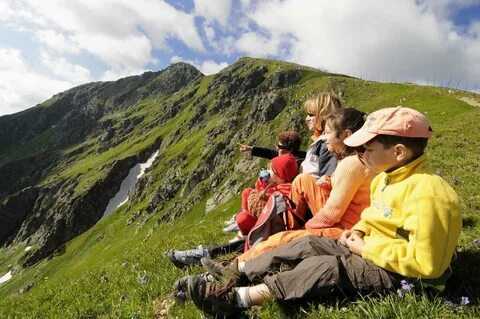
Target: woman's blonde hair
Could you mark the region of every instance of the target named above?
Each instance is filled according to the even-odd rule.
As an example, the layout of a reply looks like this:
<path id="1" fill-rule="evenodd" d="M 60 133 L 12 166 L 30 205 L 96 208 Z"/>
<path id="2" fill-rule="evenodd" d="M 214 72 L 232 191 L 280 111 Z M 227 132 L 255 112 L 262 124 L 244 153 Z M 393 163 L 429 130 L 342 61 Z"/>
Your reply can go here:
<path id="1" fill-rule="evenodd" d="M 304 104 L 304 108 L 306 112 L 310 114 L 314 114 L 316 118 L 315 129 L 316 130 L 315 135 L 321 135 L 323 131 L 325 126 L 325 122 L 327 118 L 335 114 L 339 111 L 343 109 L 342 103 L 338 97 L 333 93 L 322 92 L 318 94 L 313 97 L 306 100 Z"/>

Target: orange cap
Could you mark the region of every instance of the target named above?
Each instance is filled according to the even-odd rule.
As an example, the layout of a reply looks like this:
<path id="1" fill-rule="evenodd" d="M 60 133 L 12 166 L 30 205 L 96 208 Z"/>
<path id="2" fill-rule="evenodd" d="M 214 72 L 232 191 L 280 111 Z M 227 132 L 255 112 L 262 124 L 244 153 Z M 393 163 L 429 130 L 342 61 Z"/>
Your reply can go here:
<path id="1" fill-rule="evenodd" d="M 367 118 L 362 128 L 357 131 L 349 137 L 344 140 L 345 144 L 352 147 L 355 147 L 363 145 L 371 140 L 378 135 L 390 135 L 406 137 L 431 138 L 432 130 L 426 117 L 420 112 L 410 108 L 399 106 L 395 107 L 381 109 L 370 114 Z"/>

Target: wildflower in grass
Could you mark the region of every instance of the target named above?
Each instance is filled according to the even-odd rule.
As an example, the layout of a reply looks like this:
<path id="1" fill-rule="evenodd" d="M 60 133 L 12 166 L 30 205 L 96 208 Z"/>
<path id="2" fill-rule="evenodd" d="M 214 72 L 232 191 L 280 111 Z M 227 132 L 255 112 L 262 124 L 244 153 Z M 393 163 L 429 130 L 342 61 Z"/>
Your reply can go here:
<path id="1" fill-rule="evenodd" d="M 401 287 L 397 291 L 398 296 L 402 298 L 404 297 L 406 293 L 408 293 L 412 291 L 414 287 L 414 285 L 406 280 L 401 280 L 400 283 Z"/>
<path id="2" fill-rule="evenodd" d="M 147 275 L 146 271 L 142 271 L 144 272 L 139 273 L 137 277 L 137 282 L 141 285 L 145 285 L 147 284 L 149 280 L 149 276 Z"/>
<path id="3" fill-rule="evenodd" d="M 405 291 L 406 292 L 411 292 L 413 290 L 414 286 L 414 285 L 406 280 L 401 280 L 400 285 L 401 283 L 401 289 Z"/>
<path id="4" fill-rule="evenodd" d="M 470 304 L 470 301 L 468 297 L 466 296 L 462 296 L 461 298 L 460 305 L 464 306 Z"/>

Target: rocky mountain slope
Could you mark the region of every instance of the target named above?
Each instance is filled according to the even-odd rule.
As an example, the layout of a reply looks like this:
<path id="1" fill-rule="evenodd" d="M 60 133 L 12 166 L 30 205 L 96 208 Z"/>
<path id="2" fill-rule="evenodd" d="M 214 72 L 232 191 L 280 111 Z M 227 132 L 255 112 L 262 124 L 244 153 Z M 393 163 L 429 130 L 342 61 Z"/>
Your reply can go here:
<path id="1" fill-rule="evenodd" d="M 132 166 L 143 161 L 158 148 L 168 154 L 160 154 L 162 164 L 170 167 L 162 175 L 143 179 L 134 197 L 137 201 L 149 196 L 147 206 L 141 210 L 150 213 L 157 212 L 169 203 L 178 216 L 188 210 L 209 192 L 222 186 L 230 191 L 211 201 L 211 207 L 228 196 L 240 183 L 234 179 L 227 182 L 229 169 L 234 166 L 236 143 L 253 136 L 261 136 L 260 128 L 264 129 L 294 100 L 289 88 L 299 81 L 307 70 L 298 66 L 288 65 L 269 67 L 250 59 L 244 59 L 215 76 L 206 77 L 189 65 L 179 62 L 160 72 L 150 72 L 112 82 L 86 84 L 56 95 L 38 106 L 20 113 L 0 118 L 0 195 L 2 199 L 0 206 L 0 244 L 7 245 L 23 242 L 36 247 L 24 258 L 24 265 L 30 265 L 52 253 L 60 245 L 91 227 L 101 218 L 110 198 L 118 191 L 121 182 Z M 193 135 L 204 135 L 204 139 L 197 141 L 187 153 L 169 154 L 175 145 L 186 144 Z M 302 128 L 298 117 L 292 124 L 290 120 L 284 122 L 290 126 Z M 176 216 L 169 214 L 162 218 L 171 219 Z"/>
<path id="2" fill-rule="evenodd" d="M 480 234 L 478 228 L 480 207 L 479 188 L 479 143 L 474 129 L 480 119 L 480 110 L 464 99 L 479 101 L 478 94 L 405 84 L 376 83 L 278 61 L 244 58 L 215 75 L 204 76 L 192 66 L 182 63 L 172 65 L 164 70 L 107 82 L 90 83 L 58 94 L 38 106 L 16 114 L 0 117 L 0 254 L 0 276 L 12 269 L 13 279 L 0 286 L 0 296 L 9 296 L 0 303 L 0 312 L 12 317 L 27 313 L 29 317 L 152 317 L 151 303 L 155 298 L 167 295 L 174 278 L 181 274 L 164 258 L 163 252 L 172 247 L 184 247 L 224 240 L 219 231 L 222 220 L 230 216 L 238 207 L 237 195 L 242 188 L 253 180 L 263 161 L 246 159 L 238 155 L 238 143 L 245 142 L 271 146 L 278 131 L 296 128 L 304 137 L 304 146 L 309 142 L 304 126 L 302 104 L 306 97 L 318 91 L 333 90 L 349 105 L 367 111 L 398 104 L 414 107 L 426 112 L 433 123 L 435 138 L 430 148 L 434 170 L 456 186 L 463 200 L 464 222 L 470 227 L 461 237 L 466 251 L 477 252 L 469 243 Z M 157 150 L 159 155 L 137 184 L 127 203 L 109 216 L 102 218 L 105 209 L 132 167 L 147 160 Z M 177 310 L 179 317 L 195 317 L 196 312 Z"/>
<path id="3" fill-rule="evenodd" d="M 180 63 L 159 72 L 150 72 L 112 82 L 86 84 L 56 95 L 44 103 L 20 113 L 0 118 L 0 177 L 0 196 L 2 200 L 0 207 L 0 244 L 7 245 L 24 241 L 37 247 L 25 259 L 25 265 L 29 265 L 46 256 L 63 243 L 94 225 L 100 219 L 109 200 L 115 193 L 129 168 L 146 157 L 155 148 L 159 147 L 160 140 L 156 139 L 151 143 L 131 154 L 126 154 L 101 163 L 102 167 L 96 167 L 96 176 L 85 182 L 85 171 L 65 174 L 71 167 L 75 167 L 87 157 L 97 157 L 123 143 L 139 124 L 144 121 L 144 116 L 120 116 L 135 108 L 138 102 L 148 97 L 167 98 L 203 76 L 199 71 L 189 65 Z M 84 181 L 83 188 L 78 187 Z"/>

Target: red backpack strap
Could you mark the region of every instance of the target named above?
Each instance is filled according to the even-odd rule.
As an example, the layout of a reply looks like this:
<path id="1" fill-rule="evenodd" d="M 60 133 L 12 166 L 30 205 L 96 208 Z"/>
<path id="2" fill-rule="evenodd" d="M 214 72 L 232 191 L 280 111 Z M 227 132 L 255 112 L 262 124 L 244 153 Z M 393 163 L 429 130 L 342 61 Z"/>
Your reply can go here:
<path id="1" fill-rule="evenodd" d="M 287 230 L 294 230 L 303 228 L 306 221 L 305 220 L 302 216 L 298 215 L 296 210 L 295 203 L 288 196 L 284 196 L 285 201 L 287 204 L 288 208 L 286 211 L 284 218 L 285 225 Z"/>

